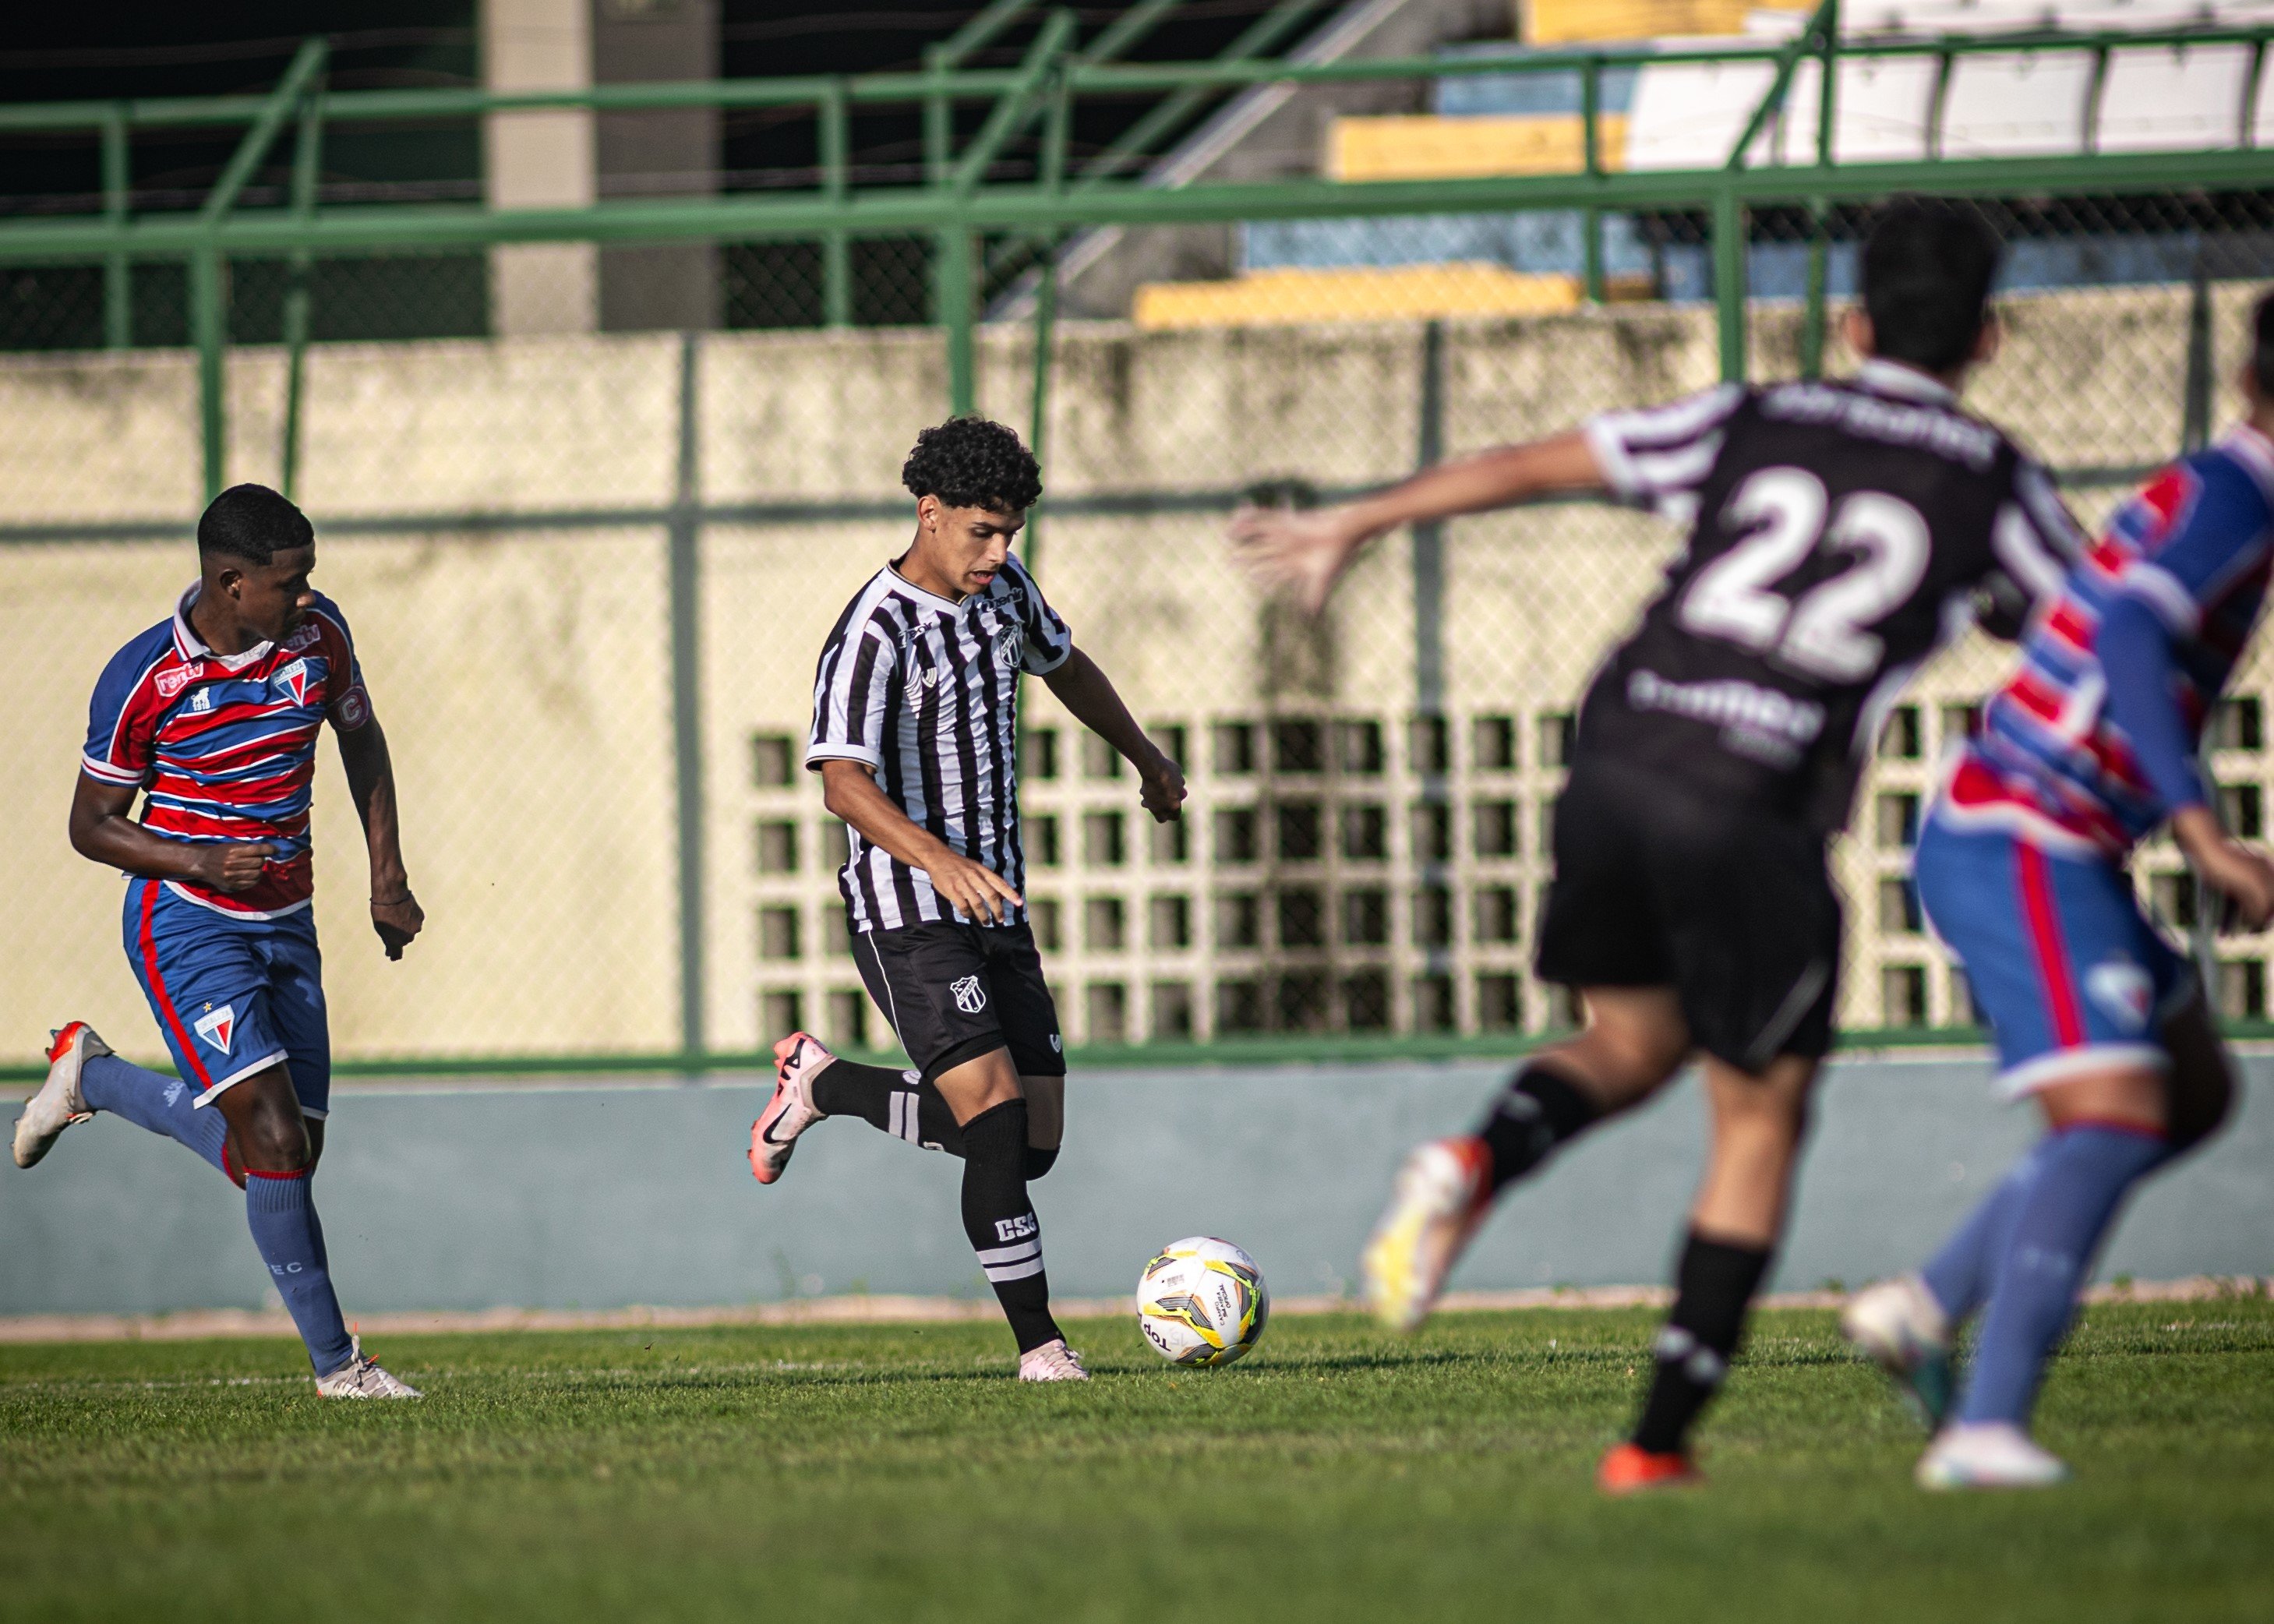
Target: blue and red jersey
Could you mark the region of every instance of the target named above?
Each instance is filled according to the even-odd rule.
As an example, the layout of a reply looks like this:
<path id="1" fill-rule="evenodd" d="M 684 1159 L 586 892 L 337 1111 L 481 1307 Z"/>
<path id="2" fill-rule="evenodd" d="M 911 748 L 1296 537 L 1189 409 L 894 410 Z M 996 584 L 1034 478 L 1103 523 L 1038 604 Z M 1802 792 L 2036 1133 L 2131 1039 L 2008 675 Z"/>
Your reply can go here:
<path id="1" fill-rule="evenodd" d="M 2238 662 L 2260 613 L 2274 560 L 2274 442 L 2246 425 L 2216 445 L 2165 468 L 2118 510 L 2101 541 L 2070 570 L 2060 594 L 2030 627 L 2018 672 L 1986 704 L 1981 728 L 1956 764 L 1938 814 L 1958 827 L 2003 827 L 2050 848 L 2120 857 L 2181 805 L 2208 798 L 2193 758 L 2204 721 Z M 2105 659 L 2112 641 L 2112 616 L 2138 625 L 2144 608 L 2164 633 L 2150 661 Z M 2124 703 L 2144 680 L 2167 703 L 2130 709 L 2145 721 L 2127 730 Z M 2179 726 L 2166 740 L 2144 723 L 2175 709 Z"/>
<path id="2" fill-rule="evenodd" d="M 308 906 L 312 891 L 309 823 L 317 742 L 323 721 L 346 733 L 367 725 L 372 713 L 346 621 L 336 605 L 320 593 L 300 625 L 284 638 L 232 656 L 216 654 L 199 639 L 188 618 L 199 589 L 192 584 L 170 618 L 136 637 L 113 656 L 95 687 L 81 770 L 104 783 L 136 786 L 147 792 L 141 821 L 152 831 L 184 841 L 268 841 L 277 847 L 254 887 L 227 894 L 177 880 L 165 883 L 181 896 L 225 914 L 269 919 Z"/>

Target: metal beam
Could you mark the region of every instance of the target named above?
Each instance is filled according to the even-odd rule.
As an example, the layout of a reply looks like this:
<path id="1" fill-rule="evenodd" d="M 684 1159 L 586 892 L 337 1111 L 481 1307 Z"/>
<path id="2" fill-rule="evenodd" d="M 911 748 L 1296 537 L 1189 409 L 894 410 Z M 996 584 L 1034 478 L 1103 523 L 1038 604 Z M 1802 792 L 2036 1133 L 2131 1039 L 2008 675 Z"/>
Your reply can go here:
<path id="1" fill-rule="evenodd" d="M 1036 0 L 994 0 L 935 49 L 941 67 L 953 69 L 985 47 L 1032 8 Z"/>
<path id="2" fill-rule="evenodd" d="M 1745 127 L 1730 149 L 1723 167 L 1733 170 L 1746 167 L 1745 153 L 1760 132 L 1781 109 L 1800 58 L 1821 41 L 1828 20 L 1836 15 L 1836 0 L 1822 0 L 1799 34 L 1779 52 L 1773 83 L 1753 110 Z M 1836 55 L 1836 39 L 1831 49 Z"/>
<path id="3" fill-rule="evenodd" d="M 1141 41 L 1182 4 L 1184 0 L 1141 0 L 1140 4 L 1131 6 L 1079 53 L 1078 60 L 1086 65 L 1111 61 Z"/>
<path id="4" fill-rule="evenodd" d="M 1188 119 L 1217 86 L 1184 79 L 1171 94 L 1118 137 L 1087 167 L 1080 188 L 1088 189 L 1112 177 L 1132 156 L 1141 156 L 1152 144 Z M 1235 71 L 1278 45 L 1314 8 L 1313 0 L 1283 0 L 1232 41 L 1209 67 Z M 1114 70 L 1099 66 L 1086 72 L 1142 74 L 1144 70 Z M 1076 72 L 1077 88 L 1081 87 L 1082 71 Z"/>
<path id="5" fill-rule="evenodd" d="M 199 223 L 209 227 L 216 224 L 230 213 L 244 186 L 324 64 L 328 51 L 328 42 L 320 37 L 305 41 L 233 154 L 200 211 Z"/>
<path id="6" fill-rule="evenodd" d="M 1043 92 L 1076 26 L 1074 13 L 1063 8 L 1053 11 L 1043 25 L 1021 64 L 1018 83 L 1004 94 L 954 168 L 951 182 L 958 192 L 967 194 L 975 189 L 1004 145 L 1048 104 Z"/>
<path id="7" fill-rule="evenodd" d="M 2274 151 L 2228 150 L 1924 161 L 1721 171 L 1641 171 L 1345 184 L 1315 179 L 1208 184 L 1172 189 L 1133 185 L 980 187 L 964 198 L 922 187 L 869 190 L 836 201 L 810 193 L 614 200 L 581 209 L 494 211 L 474 206 L 335 207 L 302 222 L 285 209 L 239 212 L 209 232 L 188 220 L 144 216 L 117 225 L 98 219 L 0 223 L 0 264 L 89 263 L 117 249 L 141 258 L 183 259 L 207 243 L 232 254 L 279 254 L 304 247 L 320 255 L 551 241 L 630 242 L 673 237 L 809 238 L 839 229 L 859 236 L 928 232 L 952 227 L 989 231 L 1125 224 L 1211 223 L 1245 220 L 1601 207 L 1613 210 L 1697 208 L 1713 190 L 1729 190 L 1750 205 L 1874 199 L 1895 190 L 1977 197 L 2073 190 L 2108 195 L 2177 189 L 2196 192 L 2274 186 Z"/>

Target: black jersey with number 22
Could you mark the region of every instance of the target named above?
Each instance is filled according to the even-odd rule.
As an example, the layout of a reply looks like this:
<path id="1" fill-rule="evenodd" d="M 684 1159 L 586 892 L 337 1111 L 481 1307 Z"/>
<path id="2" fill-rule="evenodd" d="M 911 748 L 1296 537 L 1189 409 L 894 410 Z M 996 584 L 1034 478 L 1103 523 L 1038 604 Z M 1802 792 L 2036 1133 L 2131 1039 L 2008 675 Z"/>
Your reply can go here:
<path id="1" fill-rule="evenodd" d="M 1995 428 L 1959 410 L 1947 389 L 1912 369 L 1873 361 L 1853 380 L 1721 387 L 1667 407 L 1595 417 L 1585 432 L 1608 482 L 1622 499 L 1691 523 L 1690 540 L 1638 628 L 1599 672 L 1581 710 L 1578 758 L 1614 761 L 1827 831 L 1844 824 L 1861 762 L 1886 709 L 1917 665 L 1980 613 L 2009 636 L 2029 603 L 2051 593 L 2083 543 L 2044 473 Z"/>

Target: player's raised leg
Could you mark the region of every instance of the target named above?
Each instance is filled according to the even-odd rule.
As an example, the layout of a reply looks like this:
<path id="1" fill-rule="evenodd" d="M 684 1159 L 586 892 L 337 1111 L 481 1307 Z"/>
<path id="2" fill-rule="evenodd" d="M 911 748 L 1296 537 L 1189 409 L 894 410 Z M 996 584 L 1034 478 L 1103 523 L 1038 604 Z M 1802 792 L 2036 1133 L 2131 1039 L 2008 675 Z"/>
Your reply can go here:
<path id="1" fill-rule="evenodd" d="M 1512 1074 L 1473 1132 L 1420 1145 L 1400 1168 L 1389 1203 L 1360 1257 L 1363 1289 L 1368 1307 L 1390 1328 L 1411 1331 L 1425 1319 L 1442 1290 L 1445 1280 L 1503 1189 L 1541 1169 L 1558 1148 L 1601 1121 L 1649 1098 L 1675 1073 L 1688 1052 L 1689 1036 L 1673 991 L 1662 987 L 1597 987 L 1582 994 L 1588 1025 L 1577 1036 L 1539 1052 Z"/>

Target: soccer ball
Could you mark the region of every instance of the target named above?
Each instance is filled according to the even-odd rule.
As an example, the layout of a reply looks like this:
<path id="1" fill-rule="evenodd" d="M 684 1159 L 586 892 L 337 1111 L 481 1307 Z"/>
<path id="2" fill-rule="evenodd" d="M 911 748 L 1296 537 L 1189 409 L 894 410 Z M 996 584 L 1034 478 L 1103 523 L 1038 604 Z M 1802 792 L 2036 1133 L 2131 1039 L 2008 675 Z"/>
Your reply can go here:
<path id="1" fill-rule="evenodd" d="M 1168 1244 L 1145 1267 L 1137 1289 L 1139 1328 L 1163 1357 L 1180 1365 L 1211 1366 L 1231 1364 L 1258 1342 L 1269 1317 L 1269 1299 L 1265 1282 L 1254 1260 L 1239 1247 L 1221 1239 L 1196 1236 Z"/>

